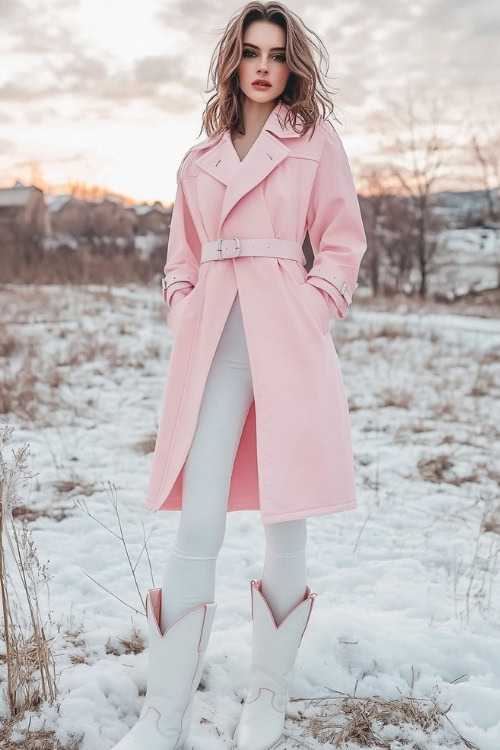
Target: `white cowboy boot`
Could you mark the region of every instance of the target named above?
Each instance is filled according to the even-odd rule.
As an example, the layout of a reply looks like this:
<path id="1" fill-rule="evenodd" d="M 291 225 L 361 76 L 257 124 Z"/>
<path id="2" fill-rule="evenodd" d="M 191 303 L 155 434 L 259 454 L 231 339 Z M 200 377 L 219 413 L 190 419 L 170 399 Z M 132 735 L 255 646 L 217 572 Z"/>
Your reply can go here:
<path id="1" fill-rule="evenodd" d="M 217 605 L 215 602 L 202 604 L 181 617 L 161 635 L 161 608 L 162 588 L 154 588 L 147 591 L 146 606 L 149 636 L 148 675 L 147 690 L 139 718 L 134 726 L 112 750 L 179 750 L 183 748 L 188 736 L 191 722 L 194 696 L 199 684 L 205 655 Z"/>
<path id="2" fill-rule="evenodd" d="M 293 608 L 277 628 L 268 603 L 262 593 L 262 579 L 251 581 L 252 613 L 253 626 L 251 675 L 250 684 L 240 719 L 233 736 L 232 750 L 270 750 L 276 746 L 283 733 L 288 696 L 288 685 L 302 638 L 310 617 L 316 594 L 307 586 L 303 601 Z"/>

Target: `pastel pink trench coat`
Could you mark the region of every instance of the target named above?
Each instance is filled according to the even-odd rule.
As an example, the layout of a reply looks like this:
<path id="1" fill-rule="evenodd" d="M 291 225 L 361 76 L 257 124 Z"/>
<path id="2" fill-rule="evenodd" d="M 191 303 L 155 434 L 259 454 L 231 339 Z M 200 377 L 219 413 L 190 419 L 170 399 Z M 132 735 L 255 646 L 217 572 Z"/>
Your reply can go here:
<path id="1" fill-rule="evenodd" d="M 239 294 L 250 363 L 254 395 L 234 461 L 227 511 L 260 509 L 261 521 L 269 523 L 333 513 L 358 507 L 348 406 L 337 353 L 328 327 L 331 317 L 343 318 L 356 288 L 360 263 L 366 248 L 366 239 L 351 170 L 341 140 L 330 124 L 321 119 L 314 133 L 300 136 L 289 125 L 282 127 L 287 105 L 278 101 L 247 155 L 240 161 L 227 129 L 221 138 L 208 138 L 187 151 L 177 172 L 177 188 L 168 243 L 164 297 L 168 305 L 175 290 L 188 286 L 189 292 L 169 309 L 167 323 L 173 332 L 174 340 L 166 381 L 145 508 L 156 510 L 181 510 L 183 466 L 191 446 L 210 366 L 235 296 Z M 315 259 L 308 275 L 302 262 L 287 258 L 244 256 L 200 262 L 201 244 L 221 238 L 278 238 L 303 243 L 308 230 Z"/>

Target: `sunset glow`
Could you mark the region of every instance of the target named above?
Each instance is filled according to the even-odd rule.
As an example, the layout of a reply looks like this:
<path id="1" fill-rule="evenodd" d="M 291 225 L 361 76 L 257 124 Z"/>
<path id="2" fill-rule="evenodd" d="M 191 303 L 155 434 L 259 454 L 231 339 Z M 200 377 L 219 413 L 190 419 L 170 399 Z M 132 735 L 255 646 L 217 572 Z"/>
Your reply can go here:
<path id="1" fill-rule="evenodd" d="M 0 76 L 0 186 L 9 186 L 16 180 L 38 184 L 48 192 L 67 192 L 72 182 L 96 185 L 138 201 L 173 201 L 176 168 L 184 152 L 200 138 L 201 115 L 209 95 L 205 92 L 210 57 L 222 29 L 239 4 L 145 0 L 141 3 L 51 0 L 41 5 L 29 0 L 4 3 L 0 8 L 0 39 L 3 52 Z M 497 73 L 500 61 L 494 34 L 498 5 L 485 1 L 459 6 L 450 2 L 377 3 L 359 2 L 325 7 L 320 2 L 288 4 L 322 39 L 330 55 L 329 86 L 338 92 L 334 99 L 341 124 L 339 128 L 359 187 L 368 165 L 380 161 L 380 136 L 387 138 L 395 124 L 383 127 L 378 120 L 410 90 L 421 92 L 439 104 L 442 127 L 452 123 L 464 145 L 471 126 L 482 118 L 498 120 Z M 458 186 L 451 169 L 449 187 Z"/>

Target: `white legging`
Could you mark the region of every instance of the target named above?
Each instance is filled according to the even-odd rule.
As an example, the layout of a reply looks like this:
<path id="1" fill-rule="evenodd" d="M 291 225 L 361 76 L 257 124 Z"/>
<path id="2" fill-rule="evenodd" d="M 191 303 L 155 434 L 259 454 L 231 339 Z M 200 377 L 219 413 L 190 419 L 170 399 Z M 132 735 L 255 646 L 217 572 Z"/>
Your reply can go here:
<path id="1" fill-rule="evenodd" d="M 239 299 L 237 294 L 215 353 L 205 388 L 195 435 L 184 468 L 182 506 L 177 536 L 166 562 L 164 571 L 161 619 L 162 632 L 185 613 L 202 603 L 214 601 L 217 558 L 224 540 L 230 482 L 237 449 L 246 418 L 254 397 L 250 368 Z M 278 625 L 293 607 L 303 600 L 306 584 L 306 566 L 305 553 L 307 533 L 307 518 L 264 524 L 266 548 L 262 580 L 262 591 Z"/>

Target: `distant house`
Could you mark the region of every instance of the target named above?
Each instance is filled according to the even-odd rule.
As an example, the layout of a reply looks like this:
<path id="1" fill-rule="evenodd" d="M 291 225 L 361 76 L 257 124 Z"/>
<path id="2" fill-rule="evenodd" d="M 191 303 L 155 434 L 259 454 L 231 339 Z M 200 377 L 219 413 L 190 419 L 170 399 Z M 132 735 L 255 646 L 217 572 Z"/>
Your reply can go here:
<path id="1" fill-rule="evenodd" d="M 77 248 L 83 242 L 95 238 L 122 240 L 127 243 L 132 242 L 141 255 L 145 257 L 157 246 L 162 246 L 169 232 L 172 208 L 166 208 L 158 201 L 151 205 L 146 204 L 127 207 L 122 199 L 113 195 L 106 195 L 100 200 L 85 200 L 70 194 L 46 195 L 37 187 L 24 185 L 18 181 L 12 187 L 0 189 L 0 232 L 3 226 L 10 226 L 29 235 L 42 234 L 45 249 L 54 249 L 63 245 Z"/>
<path id="2" fill-rule="evenodd" d="M 51 216 L 51 227 L 54 234 L 62 235 L 81 236 L 87 233 L 89 225 L 89 203 L 85 201 L 67 194 L 53 197 L 48 197 L 47 202 L 49 212 Z"/>
<path id="3" fill-rule="evenodd" d="M 43 191 L 39 188 L 32 185 L 26 186 L 17 180 L 11 188 L 0 188 L 0 227 L 8 227 L 14 229 L 27 229 L 30 233 L 44 235 L 50 234 L 51 229 L 50 216 L 45 203 Z"/>
<path id="4" fill-rule="evenodd" d="M 90 208 L 90 221 L 93 233 L 98 236 L 103 237 L 122 237 L 133 240 L 134 234 L 128 211 L 120 200 L 108 197 L 99 202 L 89 204 Z"/>
<path id="5" fill-rule="evenodd" d="M 49 199 L 48 206 L 51 216 L 51 222 L 53 233 L 60 236 L 85 237 L 95 236 L 134 239 L 134 228 L 128 211 L 121 200 L 108 196 L 100 201 L 89 201 L 76 198 L 70 195 L 60 195 Z"/>
<path id="6" fill-rule="evenodd" d="M 172 211 L 171 208 L 165 209 L 159 201 L 155 201 L 154 205 L 143 204 L 134 206 L 128 209 L 133 219 L 136 234 L 141 235 L 153 234 L 161 236 L 167 235 L 169 230 Z"/>
<path id="7" fill-rule="evenodd" d="M 498 187 L 489 190 L 449 191 L 442 191 L 430 195 L 431 205 L 435 213 L 444 216 L 449 226 L 460 227 L 481 224 L 500 215 L 500 191 Z"/>

